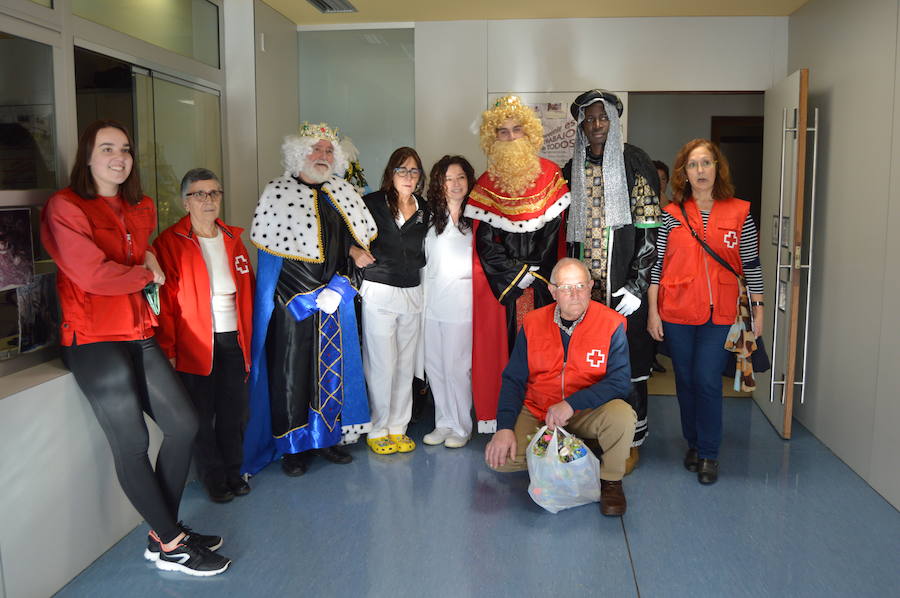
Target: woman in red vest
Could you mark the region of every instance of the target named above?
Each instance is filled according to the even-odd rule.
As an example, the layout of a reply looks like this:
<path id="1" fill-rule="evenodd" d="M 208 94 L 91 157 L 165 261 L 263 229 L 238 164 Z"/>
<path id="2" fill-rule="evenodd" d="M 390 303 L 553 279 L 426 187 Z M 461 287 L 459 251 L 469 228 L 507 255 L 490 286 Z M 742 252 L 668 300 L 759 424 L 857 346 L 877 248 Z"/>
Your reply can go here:
<path id="1" fill-rule="evenodd" d="M 708 253 L 694 234 L 747 280 L 754 320 L 753 331 L 758 337 L 763 331 L 763 284 L 758 252 L 758 237 L 748 202 L 733 197 L 734 189 L 727 160 L 715 144 L 705 139 L 695 139 L 684 146 L 677 154 L 672 173 L 673 202 L 666 206 L 657 244 L 658 257 L 648 292 L 649 306 L 648 331 L 658 342 L 665 338 L 673 361 L 683 434 L 688 444 L 684 467 L 697 473 L 700 484 L 713 484 L 718 477 L 718 455 L 722 434 L 722 373 L 729 355 L 724 346 L 727 334 L 736 317 L 739 289 L 738 278 Z"/>
<path id="2" fill-rule="evenodd" d="M 62 314 L 61 333 L 62 357 L 94 411 L 110 445 L 120 485 L 134 507 L 151 527 L 145 556 L 161 569 L 208 577 L 224 571 L 231 561 L 213 552 L 222 545 L 221 537 L 196 534 L 178 520 L 178 509 L 188 470 L 198 418 L 179 380 L 153 336 L 156 319 L 144 292 L 152 284 L 165 284 L 165 276 L 147 245 L 157 222 L 153 200 L 143 195 L 134 163 L 133 143 L 123 125 L 112 121 L 98 121 L 88 126 L 81 136 L 68 187 L 57 192 L 48 201 L 42 213 L 41 239 L 58 266 L 57 285 Z M 147 455 L 149 440 L 144 415 L 154 418 L 164 435 L 154 470 Z"/>

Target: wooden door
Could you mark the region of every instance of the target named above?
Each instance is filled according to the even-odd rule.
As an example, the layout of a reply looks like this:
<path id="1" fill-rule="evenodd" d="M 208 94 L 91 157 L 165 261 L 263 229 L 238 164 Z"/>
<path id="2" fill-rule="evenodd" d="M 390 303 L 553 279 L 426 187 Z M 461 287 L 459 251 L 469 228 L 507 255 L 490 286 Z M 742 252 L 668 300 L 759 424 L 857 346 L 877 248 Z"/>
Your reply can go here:
<path id="1" fill-rule="evenodd" d="M 763 336 L 772 359 L 772 369 L 764 374 L 757 374 L 757 387 L 753 397 L 780 435 L 787 440 L 791 437 L 793 402 L 802 383 L 798 365 L 802 358 L 802 346 L 798 352 L 800 333 L 800 313 L 806 311 L 800 300 L 809 296 L 802 292 L 801 285 L 808 273 L 808 265 L 802 259 L 805 233 L 804 212 L 808 118 L 807 110 L 808 69 L 800 69 L 765 93 L 760 253 L 765 282 L 766 312 Z"/>

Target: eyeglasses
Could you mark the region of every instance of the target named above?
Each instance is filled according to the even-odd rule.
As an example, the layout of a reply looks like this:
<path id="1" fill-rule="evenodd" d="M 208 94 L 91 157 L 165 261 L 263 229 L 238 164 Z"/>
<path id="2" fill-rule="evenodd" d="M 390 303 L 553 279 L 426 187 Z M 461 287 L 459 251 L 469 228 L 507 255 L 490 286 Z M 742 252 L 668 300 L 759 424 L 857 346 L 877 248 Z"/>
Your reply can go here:
<path id="1" fill-rule="evenodd" d="M 709 168 L 716 164 L 716 161 L 708 159 L 703 159 L 698 162 L 694 161 L 689 162 L 685 165 L 685 169 L 689 171 L 697 170 L 701 166 L 705 169 Z"/>
<path id="2" fill-rule="evenodd" d="M 415 178 L 419 177 L 422 173 L 421 169 L 415 168 L 408 169 L 404 167 L 398 167 L 393 170 L 394 174 L 403 178 L 411 177 Z"/>
<path id="3" fill-rule="evenodd" d="M 585 282 L 580 283 L 572 284 L 561 284 L 563 285 L 553 284 L 559 292 L 566 293 L 573 293 L 583 291 L 589 287 L 589 283 Z"/>
<path id="4" fill-rule="evenodd" d="M 198 191 L 186 194 L 186 197 L 193 199 L 200 202 L 213 201 L 219 201 L 224 195 L 224 191 L 218 190 L 213 190 L 211 191 Z"/>

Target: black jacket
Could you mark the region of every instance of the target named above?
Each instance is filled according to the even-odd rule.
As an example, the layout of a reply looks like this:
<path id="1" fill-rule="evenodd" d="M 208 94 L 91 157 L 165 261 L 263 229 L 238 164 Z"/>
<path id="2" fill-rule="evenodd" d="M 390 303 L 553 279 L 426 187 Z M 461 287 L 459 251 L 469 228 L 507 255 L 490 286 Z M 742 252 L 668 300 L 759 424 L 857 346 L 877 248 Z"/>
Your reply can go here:
<path id="1" fill-rule="evenodd" d="M 427 230 L 426 204 L 424 200 L 414 195 L 419 208 L 402 227 L 398 227 L 388 205 L 386 192 L 378 191 L 362 197 L 378 228 L 378 235 L 371 245 L 370 250 L 376 260 L 374 264 L 362 270 L 363 279 L 402 288 L 413 287 L 420 285 L 420 270 L 425 264 L 425 256 L 424 241 Z"/>
<path id="2" fill-rule="evenodd" d="M 611 293 L 624 286 L 628 291 L 642 300 L 640 308 L 628 317 L 627 333 L 633 379 L 648 376 L 655 351 L 655 345 L 646 330 L 648 313 L 646 294 L 650 279 L 650 271 L 656 260 L 656 241 L 658 228 L 644 228 L 631 224 L 613 230 L 612 250 L 609 260 L 609 272 L 608 289 L 601 289 L 601 293 L 609 302 L 610 307 L 615 308 L 620 299 L 611 297 Z M 655 167 L 647 154 L 638 147 L 625 143 L 624 148 L 624 162 L 628 187 L 634 217 L 635 201 L 634 193 L 638 175 L 642 175 L 657 198 L 659 194 L 659 178 Z M 567 181 L 571 180 L 572 159 L 563 167 L 563 175 Z M 580 243 L 569 243 L 569 256 L 578 256 Z M 599 163 L 589 155 L 586 158 L 594 163 Z"/>
<path id="3" fill-rule="evenodd" d="M 604 294 L 610 294 L 623 286 L 636 296 L 643 298 L 649 286 L 650 271 L 656 260 L 656 245 L 657 228 L 636 228 L 633 224 L 617 228 L 614 232 L 613 252 L 610 258 L 610 272 L 609 289 L 603 289 Z M 633 207 L 634 201 L 633 192 L 638 173 L 644 177 L 657 197 L 659 193 L 659 178 L 655 167 L 647 154 L 637 147 L 627 143 L 624 146 L 624 160 L 627 184 Z M 571 181 L 572 160 L 570 159 L 563 168 L 563 176 L 567 181 Z M 571 243 L 569 255 L 578 255 L 577 243 Z M 618 299 L 612 298 L 610 307 L 614 307 L 618 303 Z"/>

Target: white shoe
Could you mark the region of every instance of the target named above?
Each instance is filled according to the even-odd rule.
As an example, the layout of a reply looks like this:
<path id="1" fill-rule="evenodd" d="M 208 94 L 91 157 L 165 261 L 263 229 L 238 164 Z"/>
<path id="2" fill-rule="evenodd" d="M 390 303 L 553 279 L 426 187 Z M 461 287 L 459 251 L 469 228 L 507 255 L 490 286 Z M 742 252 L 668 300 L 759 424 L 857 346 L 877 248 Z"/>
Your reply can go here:
<path id="1" fill-rule="evenodd" d="M 465 446 L 469 440 L 469 437 L 452 434 L 445 439 L 444 445 L 449 448 L 461 448 Z"/>
<path id="2" fill-rule="evenodd" d="M 444 443 L 446 439 L 453 435 L 452 429 L 446 428 L 437 428 L 430 433 L 424 436 L 423 441 L 426 445 L 439 445 Z"/>

